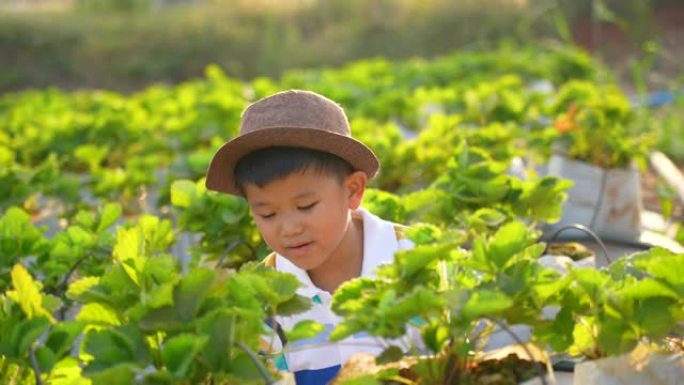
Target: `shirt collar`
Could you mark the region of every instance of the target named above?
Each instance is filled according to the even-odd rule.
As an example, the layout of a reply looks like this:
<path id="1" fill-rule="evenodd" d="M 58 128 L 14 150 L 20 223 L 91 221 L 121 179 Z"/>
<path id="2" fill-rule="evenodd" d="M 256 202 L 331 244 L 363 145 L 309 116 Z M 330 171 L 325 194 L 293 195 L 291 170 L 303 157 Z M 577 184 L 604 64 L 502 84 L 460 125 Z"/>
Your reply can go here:
<path id="1" fill-rule="evenodd" d="M 355 213 L 361 215 L 363 222 L 364 237 L 362 271 L 360 276 L 374 276 L 374 269 L 384 263 L 392 262 L 394 253 L 399 249 L 393 224 L 374 215 L 363 208 L 359 208 Z M 298 294 L 308 297 L 312 297 L 324 291 L 314 285 L 306 271 L 297 267 L 286 258 L 276 253 L 276 269 L 279 271 L 294 274 L 302 284 L 303 286 L 298 289 Z"/>

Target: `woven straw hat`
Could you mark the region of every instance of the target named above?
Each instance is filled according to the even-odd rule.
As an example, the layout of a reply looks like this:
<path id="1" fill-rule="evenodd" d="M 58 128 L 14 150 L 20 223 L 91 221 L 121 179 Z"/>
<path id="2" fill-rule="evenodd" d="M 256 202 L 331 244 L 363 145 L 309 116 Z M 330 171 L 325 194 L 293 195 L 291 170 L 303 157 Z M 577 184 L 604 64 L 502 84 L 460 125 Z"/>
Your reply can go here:
<path id="1" fill-rule="evenodd" d="M 243 113 L 239 135 L 223 145 L 215 154 L 208 169 L 206 184 L 208 189 L 240 196 L 242 195 L 235 185 L 234 170 L 237 163 L 244 155 L 259 149 L 275 146 L 302 147 L 326 152 L 336 155 L 345 160 L 356 170 L 365 172 L 369 179 L 374 177 L 379 167 L 378 159 L 368 147 L 352 137 L 347 117 L 341 107 L 329 99 L 313 92 L 296 90 L 291 90 L 278 93 L 260 100 L 247 107 Z"/>

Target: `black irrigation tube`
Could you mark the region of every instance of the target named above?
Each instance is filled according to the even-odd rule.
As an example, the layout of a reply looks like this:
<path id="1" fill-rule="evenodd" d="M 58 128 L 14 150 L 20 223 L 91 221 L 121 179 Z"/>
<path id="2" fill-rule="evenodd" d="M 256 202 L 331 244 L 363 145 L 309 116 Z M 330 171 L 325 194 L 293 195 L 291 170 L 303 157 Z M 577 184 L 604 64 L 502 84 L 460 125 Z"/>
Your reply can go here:
<path id="1" fill-rule="evenodd" d="M 607 249 L 605 245 L 601 239 L 597 234 L 587 227 L 581 224 L 572 224 L 570 225 L 564 226 L 559 229 L 555 232 L 547 239 L 544 240 L 548 243 L 553 242 L 558 236 L 562 232 L 569 229 L 575 229 L 581 231 L 590 236 L 593 240 L 597 242 L 601 248 L 607 261 L 610 263 L 614 262 L 610 258 Z"/>

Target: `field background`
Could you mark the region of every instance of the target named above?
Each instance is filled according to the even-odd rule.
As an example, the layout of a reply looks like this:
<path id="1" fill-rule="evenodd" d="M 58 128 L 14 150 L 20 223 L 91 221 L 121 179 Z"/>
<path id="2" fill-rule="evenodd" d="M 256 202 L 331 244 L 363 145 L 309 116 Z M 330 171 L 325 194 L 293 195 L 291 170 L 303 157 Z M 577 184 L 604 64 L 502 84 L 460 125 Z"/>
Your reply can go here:
<path id="1" fill-rule="evenodd" d="M 504 41 L 544 48 L 554 44 L 571 44 L 583 47 L 608 65 L 626 91 L 632 93 L 641 87 L 661 90 L 681 81 L 684 63 L 684 3 L 677 0 L 468 0 L 459 1 L 437 0 L 416 1 L 404 0 L 0 0 L 0 92 L 52 86 L 70 90 L 81 88 L 100 88 L 129 92 L 160 82 L 173 84 L 201 76 L 209 63 L 216 63 L 230 76 L 249 81 L 260 76 L 277 77 L 289 69 L 341 65 L 352 60 L 381 56 L 390 60 L 417 57 L 429 58 L 457 51 L 497 48 Z"/>

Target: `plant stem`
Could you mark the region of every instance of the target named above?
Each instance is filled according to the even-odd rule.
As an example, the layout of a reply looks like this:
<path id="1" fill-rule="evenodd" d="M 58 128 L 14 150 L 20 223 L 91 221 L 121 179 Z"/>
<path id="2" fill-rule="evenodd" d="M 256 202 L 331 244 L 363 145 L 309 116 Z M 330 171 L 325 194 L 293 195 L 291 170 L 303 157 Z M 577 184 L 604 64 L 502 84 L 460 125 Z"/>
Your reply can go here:
<path id="1" fill-rule="evenodd" d="M 489 319 L 495 323 L 499 326 L 513 338 L 523 349 L 528 356 L 543 385 L 547 385 L 546 377 L 545 373 L 541 370 L 539 366 L 535 364 L 535 360 L 531 352 L 523 341 L 504 323 L 494 319 Z"/>
<path id="2" fill-rule="evenodd" d="M 234 342 L 238 347 L 244 351 L 256 366 L 264 380 L 266 385 L 272 385 L 275 383 L 271 380 L 270 375 L 255 353 L 247 346 L 243 343 L 239 341 Z"/>
<path id="3" fill-rule="evenodd" d="M 35 357 L 35 352 L 33 348 L 29 348 L 29 354 L 31 365 L 35 375 L 36 385 L 43 385 L 43 384 L 39 367 L 36 356 Z"/>

